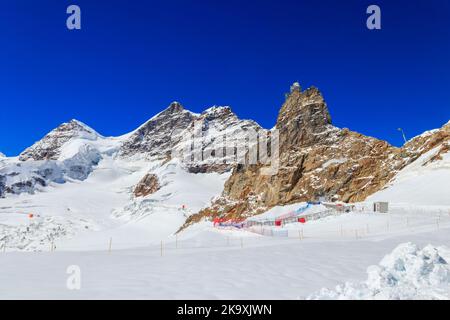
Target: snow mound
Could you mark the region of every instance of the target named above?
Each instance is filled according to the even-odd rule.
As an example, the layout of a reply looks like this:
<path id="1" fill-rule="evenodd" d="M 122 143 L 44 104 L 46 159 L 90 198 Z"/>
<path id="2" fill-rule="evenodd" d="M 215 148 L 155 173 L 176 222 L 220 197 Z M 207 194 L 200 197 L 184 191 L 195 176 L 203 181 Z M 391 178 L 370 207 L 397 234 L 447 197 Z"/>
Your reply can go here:
<path id="1" fill-rule="evenodd" d="M 344 300 L 348 299 L 377 300 L 400 300 L 423 299 L 450 299 L 450 266 L 447 261 L 450 261 L 450 250 L 445 247 L 436 247 L 429 245 L 421 249 L 411 243 L 406 243 L 400 245 L 389 254 L 383 258 L 379 265 L 371 266 L 367 269 L 368 279 L 364 282 L 359 284 L 349 283 L 337 286 L 334 291 L 324 288 L 317 293 L 308 297 L 308 299 L 333 299 Z"/>

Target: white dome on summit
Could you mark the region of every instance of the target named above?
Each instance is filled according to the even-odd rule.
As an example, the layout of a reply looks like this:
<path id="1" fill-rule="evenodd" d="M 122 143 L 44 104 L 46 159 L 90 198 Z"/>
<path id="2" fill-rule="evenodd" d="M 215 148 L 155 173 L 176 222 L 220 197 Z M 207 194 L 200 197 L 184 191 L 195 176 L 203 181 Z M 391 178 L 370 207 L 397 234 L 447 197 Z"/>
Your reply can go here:
<path id="1" fill-rule="evenodd" d="M 299 82 L 295 82 L 291 85 L 290 89 L 291 93 L 295 91 L 301 91 L 301 87 Z"/>

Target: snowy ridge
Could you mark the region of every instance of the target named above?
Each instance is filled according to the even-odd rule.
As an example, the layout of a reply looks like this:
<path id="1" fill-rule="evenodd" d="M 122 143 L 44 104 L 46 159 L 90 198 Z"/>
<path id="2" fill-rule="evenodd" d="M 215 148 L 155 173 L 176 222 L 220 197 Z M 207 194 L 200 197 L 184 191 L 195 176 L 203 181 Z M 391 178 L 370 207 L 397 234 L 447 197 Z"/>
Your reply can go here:
<path id="1" fill-rule="evenodd" d="M 440 128 L 428 130 L 408 140 L 407 143 L 409 143 L 413 142 L 413 141 L 421 138 L 425 138 L 430 136 L 438 132 L 443 128 L 449 126 L 450 126 L 450 121 L 449 121 Z"/>
<path id="2" fill-rule="evenodd" d="M 434 162 L 429 162 L 439 151 L 440 147 L 436 147 L 423 155 L 400 171 L 390 183 L 382 190 L 370 196 L 366 201 L 387 201 L 399 203 L 406 203 L 422 205 L 450 205 L 450 153 L 443 154 L 442 159 Z"/>

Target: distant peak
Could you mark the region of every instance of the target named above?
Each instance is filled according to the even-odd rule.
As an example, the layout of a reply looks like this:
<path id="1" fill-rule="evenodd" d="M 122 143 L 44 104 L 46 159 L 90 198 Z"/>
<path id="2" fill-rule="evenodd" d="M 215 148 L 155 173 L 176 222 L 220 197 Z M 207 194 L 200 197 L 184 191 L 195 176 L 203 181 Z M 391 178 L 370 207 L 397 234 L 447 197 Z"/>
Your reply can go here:
<path id="1" fill-rule="evenodd" d="M 68 124 L 80 127 L 92 129 L 84 123 L 76 119 L 71 119 L 68 123 Z"/>
<path id="2" fill-rule="evenodd" d="M 183 106 L 178 102 L 177 101 L 173 101 L 166 110 L 167 111 L 172 113 L 176 112 L 180 112 L 185 110 Z"/>
<path id="3" fill-rule="evenodd" d="M 231 107 L 227 106 L 214 106 L 205 110 L 202 114 L 227 114 L 232 113 Z"/>
<path id="4" fill-rule="evenodd" d="M 5 158 L 6 157 L 5 154 L 4 155 L 1 151 L 0 154 L 0 158 Z"/>
<path id="5" fill-rule="evenodd" d="M 59 132 L 62 131 L 72 131 L 77 132 L 81 131 L 90 133 L 95 135 L 100 136 L 96 131 L 84 123 L 76 119 L 72 119 L 68 122 L 62 124 L 55 129 L 55 130 Z"/>

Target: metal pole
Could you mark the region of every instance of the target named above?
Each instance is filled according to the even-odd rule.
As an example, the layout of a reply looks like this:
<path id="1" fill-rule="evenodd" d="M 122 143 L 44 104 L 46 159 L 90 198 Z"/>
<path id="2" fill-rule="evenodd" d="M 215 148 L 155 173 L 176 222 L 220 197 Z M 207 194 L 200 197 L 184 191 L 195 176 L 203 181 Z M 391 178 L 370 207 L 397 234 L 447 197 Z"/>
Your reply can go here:
<path id="1" fill-rule="evenodd" d="M 399 130 L 401 132 L 405 143 L 407 143 L 407 140 L 404 132 L 402 128 L 398 128 L 398 132 Z"/>
<path id="2" fill-rule="evenodd" d="M 108 252 L 111 253 L 112 249 L 112 238 L 111 236 L 109 243 L 109 245 Z"/>

